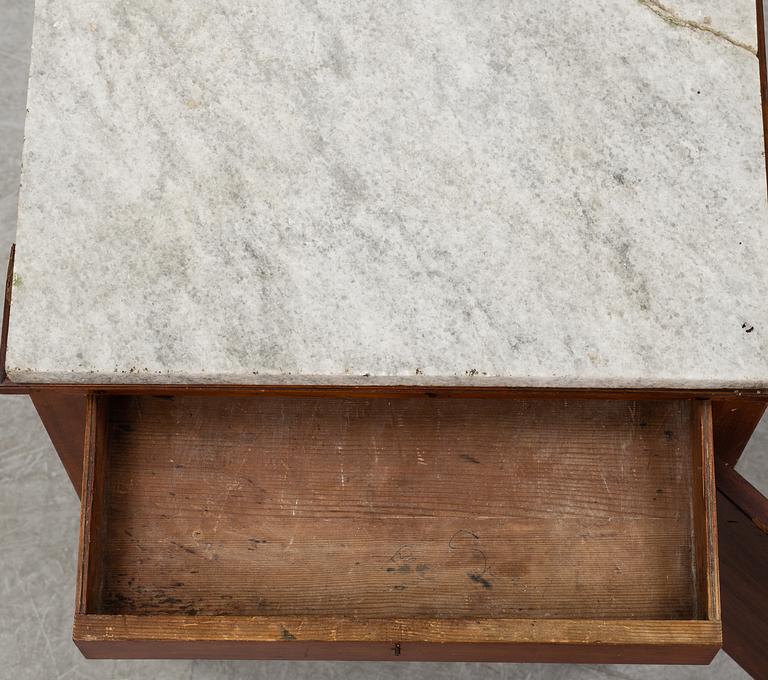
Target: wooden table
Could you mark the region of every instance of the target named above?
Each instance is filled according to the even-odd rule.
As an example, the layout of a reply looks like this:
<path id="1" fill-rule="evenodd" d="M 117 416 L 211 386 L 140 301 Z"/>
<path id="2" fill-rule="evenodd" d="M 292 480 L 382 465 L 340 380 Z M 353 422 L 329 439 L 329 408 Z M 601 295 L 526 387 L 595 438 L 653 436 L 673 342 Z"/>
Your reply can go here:
<path id="1" fill-rule="evenodd" d="M 74 640 L 86 656 L 708 663 L 721 645 L 756 678 L 768 675 L 766 608 L 768 600 L 768 502 L 733 469 L 768 403 L 768 264 L 763 115 L 766 89 L 762 5 L 741 0 L 728 6 L 670 7 L 651 2 L 542 8 L 529 3 L 341 3 L 186 3 L 184 7 L 37 1 L 17 245 L 10 258 L 2 339 L 2 393 L 29 393 L 83 504 Z"/>

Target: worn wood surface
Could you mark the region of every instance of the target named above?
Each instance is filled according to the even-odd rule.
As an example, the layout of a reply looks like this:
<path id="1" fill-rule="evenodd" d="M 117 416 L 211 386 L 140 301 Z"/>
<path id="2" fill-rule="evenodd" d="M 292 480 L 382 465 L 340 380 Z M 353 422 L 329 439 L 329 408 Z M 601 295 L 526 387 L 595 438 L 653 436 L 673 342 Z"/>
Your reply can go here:
<path id="1" fill-rule="evenodd" d="M 30 397 L 58 455 L 78 495 L 80 496 L 84 454 L 84 439 L 86 423 L 85 394 L 44 391 L 31 391 Z"/>
<path id="2" fill-rule="evenodd" d="M 693 463 L 692 484 L 692 511 L 695 541 L 696 565 L 696 572 L 699 576 L 697 598 L 697 618 L 720 620 L 720 601 L 718 567 L 717 524 L 715 503 L 716 489 L 715 484 L 711 401 L 696 400 L 692 402 L 692 459 Z"/>
<path id="3" fill-rule="evenodd" d="M 720 549 L 720 566 L 723 632 L 723 647 L 732 658 L 756 679 L 768 678 L 768 533 L 739 508 L 738 495 L 731 489 L 732 498 L 719 491 L 717 500 Z M 764 497 L 761 515 L 768 515 L 768 501 Z"/>
<path id="4" fill-rule="evenodd" d="M 75 620 L 74 639 L 81 651 L 90 658 L 161 658 L 318 659 L 413 661 L 419 660 L 600 663 L 708 663 L 720 647 L 720 623 L 710 621 L 526 620 L 445 620 L 439 619 L 371 620 L 325 617 L 244 617 L 118 616 L 78 615 Z"/>
<path id="5" fill-rule="evenodd" d="M 104 573 L 104 553 L 108 540 L 108 526 L 105 510 L 106 499 L 105 488 L 107 477 L 106 471 L 109 460 L 106 449 L 107 433 L 107 403 L 105 398 L 90 394 L 86 402 L 85 462 L 83 468 L 81 509 L 81 520 L 78 557 L 78 571 L 76 601 L 76 612 L 86 612 L 91 608 L 100 606 Z"/>
<path id="6" fill-rule="evenodd" d="M 358 617 L 516 617 L 694 619 L 697 611 L 691 508 L 691 426 L 689 402 L 668 402 L 382 399 L 374 400 L 186 397 L 177 399 L 114 397 L 110 398 L 102 601 L 88 609 L 93 613 L 343 615 Z"/>

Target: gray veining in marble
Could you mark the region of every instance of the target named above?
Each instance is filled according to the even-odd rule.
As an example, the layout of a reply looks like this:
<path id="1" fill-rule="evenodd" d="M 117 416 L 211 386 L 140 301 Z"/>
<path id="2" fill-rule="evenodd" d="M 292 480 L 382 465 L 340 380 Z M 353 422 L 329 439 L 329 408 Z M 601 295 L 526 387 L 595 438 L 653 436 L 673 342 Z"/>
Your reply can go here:
<path id="1" fill-rule="evenodd" d="M 753 1 L 638 0 L 577 2 L 346 0 L 169 1 L 37 0 L 7 366 L 15 381 L 490 384 L 532 386 L 768 387 L 768 224 Z"/>

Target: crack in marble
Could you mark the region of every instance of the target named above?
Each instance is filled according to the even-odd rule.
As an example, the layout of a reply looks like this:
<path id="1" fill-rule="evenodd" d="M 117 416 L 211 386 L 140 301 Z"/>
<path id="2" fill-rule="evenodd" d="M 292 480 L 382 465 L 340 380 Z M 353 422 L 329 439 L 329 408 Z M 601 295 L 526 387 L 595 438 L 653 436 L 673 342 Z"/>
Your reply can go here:
<path id="1" fill-rule="evenodd" d="M 697 31 L 708 33 L 736 47 L 744 50 L 757 57 L 757 48 L 747 43 L 745 43 L 705 23 L 699 22 L 679 16 L 675 11 L 664 5 L 656 0 L 637 0 L 640 4 L 648 9 L 665 21 L 672 25 Z"/>

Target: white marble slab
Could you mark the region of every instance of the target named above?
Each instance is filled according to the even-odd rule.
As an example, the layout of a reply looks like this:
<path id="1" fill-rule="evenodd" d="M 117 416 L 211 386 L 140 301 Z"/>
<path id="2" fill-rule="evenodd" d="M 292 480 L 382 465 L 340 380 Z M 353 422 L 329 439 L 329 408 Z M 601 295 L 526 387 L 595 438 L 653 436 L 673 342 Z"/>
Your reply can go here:
<path id="1" fill-rule="evenodd" d="M 753 0 L 659 3 L 649 0 L 575 2 L 348 0 L 167 1 L 37 0 L 7 365 L 11 380 L 40 382 L 393 383 L 624 387 L 768 387 L 768 218 Z"/>

